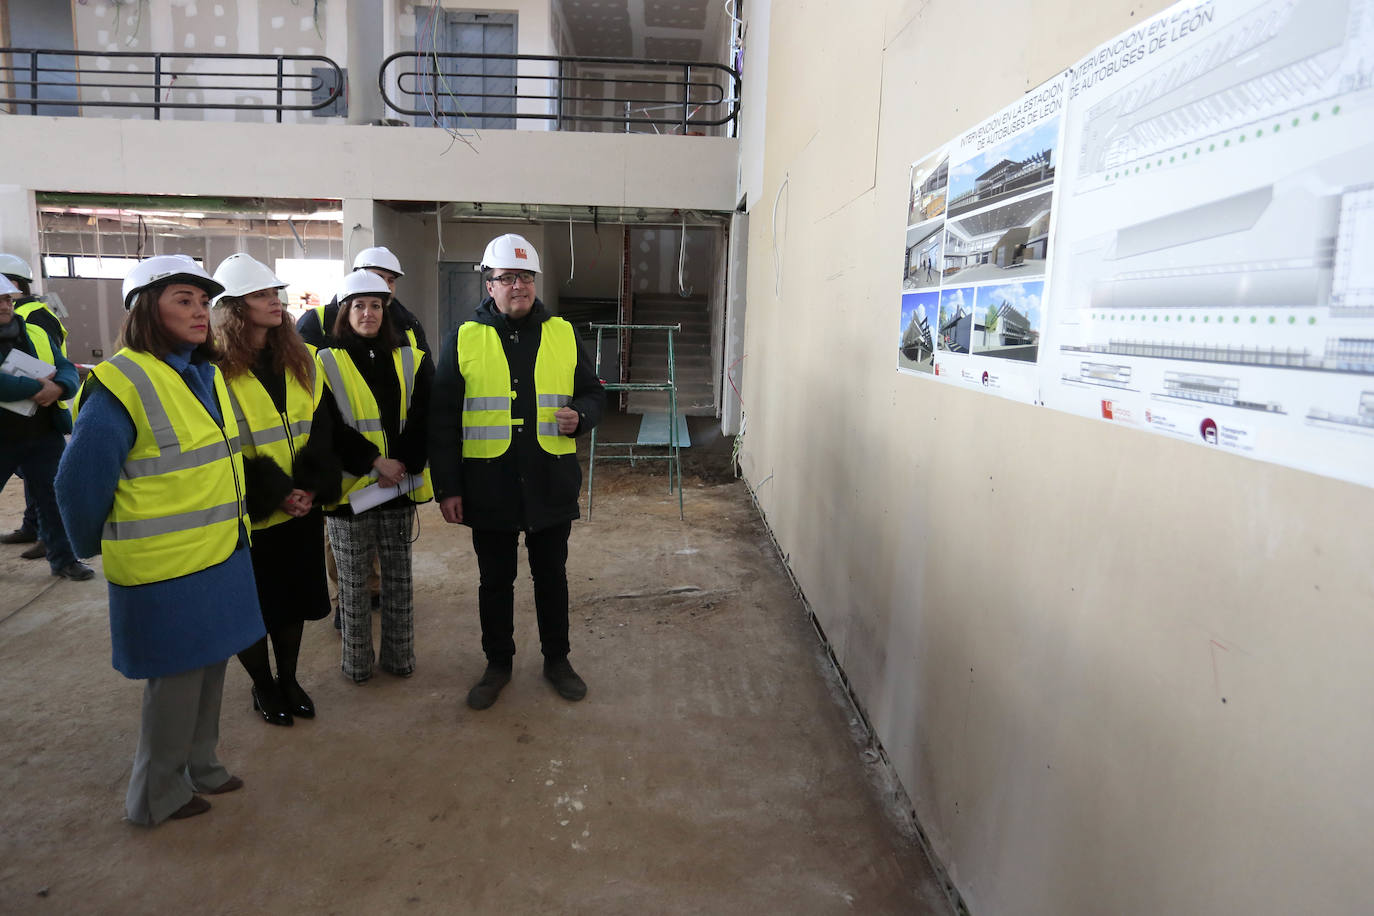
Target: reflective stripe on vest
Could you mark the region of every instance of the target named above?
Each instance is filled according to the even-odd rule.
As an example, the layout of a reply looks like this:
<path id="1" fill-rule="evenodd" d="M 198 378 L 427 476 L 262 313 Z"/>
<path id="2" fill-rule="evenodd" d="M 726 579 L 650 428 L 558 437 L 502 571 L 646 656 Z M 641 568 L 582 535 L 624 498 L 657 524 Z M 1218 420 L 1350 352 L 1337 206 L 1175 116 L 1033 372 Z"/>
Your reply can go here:
<path id="1" fill-rule="evenodd" d="M 57 362 L 53 347 L 53 342 L 50 334 L 44 328 L 25 322 L 25 328 L 36 357 L 56 367 Z M 69 400 L 58 400 L 55 405 L 61 410 L 69 410 Z M 65 357 L 65 346 L 62 351 Z"/>
<path id="2" fill-rule="evenodd" d="M 310 365 L 311 387 L 303 386 L 292 372 L 285 373 L 286 413 L 280 413 L 267 389 L 250 370 L 228 381 L 228 388 L 232 405 L 239 427 L 244 458 L 266 457 L 274 461 L 288 476 L 292 475 L 296 456 L 309 440 L 313 415 L 322 397 L 323 383 L 314 358 L 315 349 L 307 344 L 311 358 Z M 266 518 L 252 523 L 253 530 L 260 530 L 289 520 L 293 517 L 279 508 Z"/>
<path id="3" fill-rule="evenodd" d="M 28 321 L 30 315 L 40 310 L 48 312 L 61 330 L 61 339 L 59 347 L 63 357 L 67 356 L 67 341 L 68 332 L 63 322 L 41 299 L 34 299 L 21 305 L 15 306 L 14 313 Z"/>
<path id="4" fill-rule="evenodd" d="M 135 425 L 135 442 L 127 455 L 102 534 L 105 577 L 115 584 L 127 586 L 147 584 L 187 575 L 220 563 L 230 555 L 238 543 L 238 524 L 249 525 L 242 497 L 242 460 L 238 445 L 238 429 L 228 391 L 218 370 L 214 373 L 214 391 L 224 424 L 222 429 L 172 366 L 150 354 L 125 348 L 91 371 L 124 407 Z"/>
<path id="5" fill-rule="evenodd" d="M 523 422 L 512 416 L 511 406 L 516 395 L 499 333 L 493 326 L 467 321 L 460 327 L 457 339 L 459 370 L 464 379 L 465 395 L 462 407 L 463 457 L 489 459 L 503 455 L 510 445 L 512 427 Z M 555 412 L 571 402 L 577 351 L 573 327 L 564 319 L 553 317 L 542 323 L 535 367 L 536 440 L 544 451 L 556 455 L 575 453 L 576 447 L 574 439 L 558 432 Z"/>
<path id="6" fill-rule="evenodd" d="M 342 349 L 322 349 L 315 355 L 336 405 L 345 423 L 373 443 L 383 457 L 395 457 L 390 454 L 377 401 L 347 351 Z M 399 427 L 404 430 L 414 392 L 416 377 L 423 352 L 410 347 L 401 347 L 393 351 L 393 361 L 402 395 L 399 407 Z M 354 477 L 344 470 L 340 501 L 326 508 L 334 508 L 347 502 L 348 495 L 373 483 L 377 476 L 375 470 L 362 477 Z M 423 483 L 409 494 L 412 502 L 422 502 L 434 497 L 428 468 L 423 471 Z"/>

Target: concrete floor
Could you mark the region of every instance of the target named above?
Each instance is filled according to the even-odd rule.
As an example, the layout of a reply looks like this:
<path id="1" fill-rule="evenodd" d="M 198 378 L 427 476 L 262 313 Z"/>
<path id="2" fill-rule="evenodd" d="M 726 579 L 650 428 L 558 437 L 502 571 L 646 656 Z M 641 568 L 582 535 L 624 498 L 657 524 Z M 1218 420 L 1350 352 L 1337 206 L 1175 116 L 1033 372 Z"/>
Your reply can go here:
<path id="1" fill-rule="evenodd" d="M 122 821 L 122 801 L 137 733 L 141 686 L 111 670 L 104 581 L 72 583 L 49 577 L 46 563 L 19 560 L 19 546 L 0 550 L 0 913 L 276 913 L 921 914 L 949 911 L 915 841 L 903 833 L 881 770 L 861 757 L 863 737 L 742 484 L 731 479 L 722 443 L 705 442 L 690 457 L 684 523 L 660 471 L 598 463 L 595 518 L 575 524 L 570 553 L 573 661 L 590 685 L 583 703 L 565 703 L 542 681 L 528 578 L 518 581 L 516 677 L 492 709 L 478 713 L 463 698 L 483 668 L 475 606 L 475 563 L 466 529 L 445 527 L 433 505 L 423 507 L 415 551 L 418 672 L 408 681 L 382 674 L 357 687 L 340 675 L 336 633 L 327 621 L 308 625 L 300 669 L 320 716 L 287 729 L 265 725 L 250 709 L 247 675 L 231 660 L 221 721 L 221 759 L 248 784 L 200 817 L 147 830 Z M 23 504 L 15 480 L 0 495 L 0 530 L 14 527 Z"/>

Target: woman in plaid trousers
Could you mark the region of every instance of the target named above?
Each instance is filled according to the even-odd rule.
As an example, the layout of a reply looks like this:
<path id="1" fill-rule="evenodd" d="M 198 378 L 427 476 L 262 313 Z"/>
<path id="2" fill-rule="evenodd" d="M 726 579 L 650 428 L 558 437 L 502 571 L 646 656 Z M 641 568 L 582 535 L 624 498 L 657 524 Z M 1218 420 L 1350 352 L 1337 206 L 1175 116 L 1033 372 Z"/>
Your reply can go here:
<path id="1" fill-rule="evenodd" d="M 432 498 L 427 467 L 428 411 L 434 365 L 425 351 L 406 345 L 387 309 L 391 294 L 384 280 L 369 271 L 356 271 L 345 278 L 333 334 L 338 346 L 320 351 L 318 357 L 326 388 L 325 397 L 333 399 L 345 427 L 337 432 L 355 441 L 351 448 L 372 450 L 371 473 L 358 478 L 344 473 L 341 501 L 326 510 L 328 533 L 338 567 L 343 673 L 359 685 L 372 677 L 374 663 L 394 676 L 409 677 L 415 668 L 410 541 L 414 506 Z M 381 639 L 379 655 L 374 653 L 367 582 L 373 551 L 378 555 L 381 574 Z M 361 501 L 380 491 L 384 501 L 360 512 Z"/>

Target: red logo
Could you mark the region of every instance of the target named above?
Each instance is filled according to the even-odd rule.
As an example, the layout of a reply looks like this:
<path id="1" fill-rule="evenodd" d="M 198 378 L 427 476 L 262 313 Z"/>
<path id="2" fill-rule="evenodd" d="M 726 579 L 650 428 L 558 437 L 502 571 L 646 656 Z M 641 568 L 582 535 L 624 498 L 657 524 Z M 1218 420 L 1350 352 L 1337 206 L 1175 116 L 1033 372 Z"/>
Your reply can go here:
<path id="1" fill-rule="evenodd" d="M 514 250 L 515 257 L 519 259 L 528 259 L 528 255 L 525 249 L 516 247 Z"/>
<path id="2" fill-rule="evenodd" d="M 1113 406 L 1111 401 L 1102 399 L 1101 404 L 1102 417 L 1105 419 L 1113 419 Z"/>

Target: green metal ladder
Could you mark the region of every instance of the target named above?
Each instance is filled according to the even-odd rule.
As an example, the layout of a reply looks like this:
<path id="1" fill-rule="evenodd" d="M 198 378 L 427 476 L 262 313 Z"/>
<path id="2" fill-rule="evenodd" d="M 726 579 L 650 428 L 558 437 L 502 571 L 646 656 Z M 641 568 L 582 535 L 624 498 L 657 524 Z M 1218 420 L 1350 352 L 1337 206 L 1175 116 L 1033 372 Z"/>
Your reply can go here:
<path id="1" fill-rule="evenodd" d="M 673 334 L 681 331 L 681 325 L 660 325 L 601 323 L 594 323 L 589 326 L 596 331 L 595 371 L 600 377 L 603 333 L 610 329 L 618 334 L 635 331 L 667 332 L 667 358 L 668 380 L 657 382 L 603 382 L 606 392 L 667 391 L 669 396 L 669 442 L 667 454 L 636 454 L 634 450 L 639 442 L 600 442 L 601 448 L 628 448 L 628 454 L 603 455 L 602 460 L 622 460 L 630 462 L 664 460 L 672 462 L 668 473 L 669 493 L 677 492 L 680 519 L 684 519 L 682 495 L 680 445 L 678 438 L 677 395 Z M 598 445 L 598 430 L 594 427 L 591 434 L 588 473 L 588 521 L 592 516 L 594 471 Z"/>

